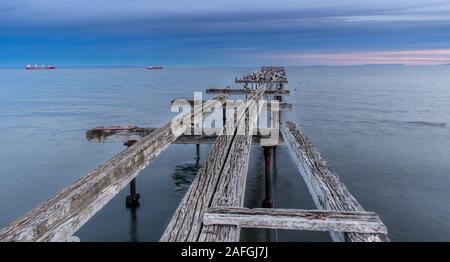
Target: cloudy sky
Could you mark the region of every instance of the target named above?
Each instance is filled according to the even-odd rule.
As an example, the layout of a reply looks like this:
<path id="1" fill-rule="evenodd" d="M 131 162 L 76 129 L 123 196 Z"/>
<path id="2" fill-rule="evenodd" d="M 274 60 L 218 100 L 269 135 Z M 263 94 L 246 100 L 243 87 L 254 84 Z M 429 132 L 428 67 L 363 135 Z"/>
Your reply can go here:
<path id="1" fill-rule="evenodd" d="M 113 66 L 128 65 L 132 66 L 155 65 L 180 66 L 239 66 L 267 64 L 298 65 L 385 64 L 397 63 L 412 64 L 439 64 L 450 63 L 450 0 L 284 0 L 229 0 L 225 1 L 205 0 L 130 0 L 126 1 L 112 0 L 0 0 L 0 66 L 22 66 L 27 63 L 54 64 L 61 66 Z"/>

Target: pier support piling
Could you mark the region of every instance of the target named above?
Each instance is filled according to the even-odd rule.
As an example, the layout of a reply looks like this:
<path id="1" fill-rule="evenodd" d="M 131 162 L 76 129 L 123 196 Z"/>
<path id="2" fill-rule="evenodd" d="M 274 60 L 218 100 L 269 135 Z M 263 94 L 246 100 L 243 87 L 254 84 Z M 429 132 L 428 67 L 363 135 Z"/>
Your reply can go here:
<path id="1" fill-rule="evenodd" d="M 272 208 L 273 206 L 272 182 L 271 171 L 272 154 L 273 150 L 273 146 L 264 146 L 263 148 L 264 152 L 265 178 L 265 198 L 262 202 L 262 207 L 265 208 Z"/>
<path id="2" fill-rule="evenodd" d="M 200 157 L 200 144 L 196 144 L 196 158 L 199 159 Z"/>
<path id="3" fill-rule="evenodd" d="M 226 123 L 226 115 L 227 111 L 226 108 L 226 104 L 224 104 L 223 107 L 223 119 L 222 117 L 223 121 L 223 127 L 225 127 Z"/>
<path id="4" fill-rule="evenodd" d="M 136 184 L 136 178 L 133 178 L 130 183 L 130 195 L 126 196 L 126 206 L 130 208 L 131 206 L 131 208 L 139 206 L 140 202 L 139 204 L 140 195 L 141 194 L 137 193 Z M 138 141 L 136 140 L 130 140 L 124 143 L 124 145 L 128 147 L 129 147 L 136 143 Z"/>
<path id="5" fill-rule="evenodd" d="M 129 194 L 126 198 L 126 206 L 129 207 L 135 207 L 139 206 L 139 204 L 140 194 L 136 192 L 136 178 L 134 178 L 130 183 L 130 196 Z"/>

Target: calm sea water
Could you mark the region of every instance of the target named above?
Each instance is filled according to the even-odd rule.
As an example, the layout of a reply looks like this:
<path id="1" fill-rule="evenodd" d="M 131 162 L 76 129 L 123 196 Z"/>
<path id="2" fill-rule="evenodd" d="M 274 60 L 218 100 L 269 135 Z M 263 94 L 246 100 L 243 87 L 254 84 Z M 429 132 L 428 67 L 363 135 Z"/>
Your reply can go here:
<path id="1" fill-rule="evenodd" d="M 378 212 L 388 228 L 393 241 L 450 241 L 450 66 L 420 67 L 396 66 L 362 66 L 358 67 L 309 67 L 287 68 L 291 93 L 287 100 L 294 104 L 294 111 L 283 116 L 298 123 L 341 177 L 351 192 L 367 210 Z M 175 115 L 170 112 L 170 100 L 178 98 L 192 98 L 194 91 L 201 91 L 208 87 L 234 86 L 234 78 L 259 68 L 212 68 L 149 70 L 147 69 L 59 69 L 52 71 L 28 71 L 16 69 L 0 69 L 0 134 L 2 145 L 0 152 L 0 227 L 5 226 L 124 149 L 121 143 L 91 143 L 85 139 L 85 130 L 99 125 L 126 124 L 157 127 Z M 195 145 L 173 145 L 137 177 L 138 190 L 141 194 L 141 206 L 134 212 L 124 206 L 128 189 L 124 190 L 77 232 L 82 241 L 157 241 L 194 177 L 209 148 L 202 145 L 200 162 L 195 159 Z M 311 198 L 285 147 L 281 145 L 277 150 L 274 163 L 275 207 L 314 208 Z M 246 197 L 246 207 L 259 207 L 264 194 L 264 186 L 261 148 L 255 145 L 252 150 Z M 276 232 L 277 241 L 330 241 L 328 234 L 321 232 L 296 232 L 280 230 Z M 244 230 L 241 237 L 245 240 L 265 241 L 275 239 L 273 233 L 263 230 Z"/>

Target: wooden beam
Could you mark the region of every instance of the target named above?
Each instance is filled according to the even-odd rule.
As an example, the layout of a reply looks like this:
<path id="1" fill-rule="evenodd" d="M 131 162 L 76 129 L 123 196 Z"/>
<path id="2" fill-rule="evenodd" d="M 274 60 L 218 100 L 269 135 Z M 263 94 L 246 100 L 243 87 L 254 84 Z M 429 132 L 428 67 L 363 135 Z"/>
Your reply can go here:
<path id="1" fill-rule="evenodd" d="M 317 208 L 326 210 L 345 211 L 365 211 L 362 207 L 350 193 L 341 181 L 336 173 L 321 156 L 319 152 L 309 140 L 304 133 L 299 130 L 293 122 L 286 121 L 281 124 L 281 132 L 284 140 L 294 161 L 302 175 Z M 383 234 L 365 234 L 346 232 L 345 233 L 331 231 L 332 240 L 337 241 L 385 241 L 389 239 Z"/>
<path id="2" fill-rule="evenodd" d="M 164 242 L 193 242 L 198 241 L 203 227 L 202 221 L 204 212 L 211 204 L 215 195 L 222 190 L 227 190 L 223 187 L 218 186 L 220 182 L 222 186 L 231 176 L 242 177 L 246 175 L 246 168 L 251 140 L 247 139 L 252 135 L 240 137 L 236 135 L 237 126 L 233 119 L 228 119 L 220 136 L 216 140 L 212 146 L 204 163 L 198 172 L 193 182 L 174 214 L 160 240 Z M 238 107 L 237 113 L 235 118 L 237 123 L 241 122 L 248 108 L 258 99 L 264 94 L 265 88 L 260 88 Z M 232 161 L 237 166 L 233 171 L 237 173 L 231 173 L 231 165 Z M 236 152 L 240 153 L 241 161 L 236 156 Z M 228 185 L 232 187 L 237 185 L 233 182 Z M 229 130 L 234 130 L 231 136 Z M 240 185 L 245 188 L 245 183 Z M 240 173 L 245 171 L 245 174 Z"/>
<path id="3" fill-rule="evenodd" d="M 249 158 L 251 147 L 251 136 L 239 136 L 241 135 L 235 137 L 227 159 L 222 168 L 223 171 L 217 186 L 218 190 L 214 195 L 210 206 L 213 207 L 224 205 L 232 207 L 242 207 L 244 199 Z M 235 242 L 239 241 L 240 232 L 240 228 L 234 225 L 203 225 L 198 241 L 203 242 Z"/>
<path id="4" fill-rule="evenodd" d="M 327 231 L 366 233 L 387 234 L 387 229 L 378 216 L 374 212 L 356 211 L 351 212 L 347 211 L 311 210 L 289 209 L 257 208 L 255 209 L 241 208 L 233 208 L 220 207 L 216 208 L 208 208 L 204 214 L 203 225 L 233 225 L 238 227 L 251 228 L 283 229 L 292 230 Z"/>
<path id="5" fill-rule="evenodd" d="M 240 89 L 222 88 L 210 88 L 206 89 L 206 94 L 212 94 L 223 93 L 231 95 L 235 95 L 250 94 L 253 92 L 251 89 Z M 290 95 L 290 90 L 286 89 L 281 90 L 269 89 L 265 91 L 265 95 L 275 95 L 279 96 L 284 95 Z"/>
<path id="6" fill-rule="evenodd" d="M 291 103 L 283 102 L 279 102 L 279 111 L 292 111 L 292 105 Z M 189 100 L 185 100 L 192 106 L 194 105 L 194 100 L 190 99 Z M 272 101 L 268 101 L 267 104 L 269 110 L 272 103 Z M 178 100 L 172 100 L 171 103 L 172 104 Z"/>
<path id="7" fill-rule="evenodd" d="M 249 118 L 244 118 L 240 121 L 245 127 L 247 135 L 236 135 L 230 150 L 229 155 L 222 168 L 222 174 L 218 183 L 216 192 L 211 202 L 210 207 L 217 207 L 221 206 L 232 207 L 243 207 L 244 201 L 249 159 L 251 150 L 251 145 L 253 130 L 256 126 L 257 120 L 262 108 L 257 107 L 256 110 L 248 110 Z M 240 235 L 240 227 L 233 225 L 203 225 L 198 241 L 207 242 L 235 242 L 239 241 Z M 264 94 L 257 90 L 259 95 L 253 97 L 256 106 L 259 98 Z"/>
<path id="8" fill-rule="evenodd" d="M 82 178 L 50 199 L 42 203 L 27 214 L 0 231 L 0 241 L 64 241 L 70 237 L 98 211 L 104 206 L 143 169 L 150 163 L 186 130 L 188 121 L 202 114 L 204 110 L 201 109 L 174 119 L 133 145 L 129 147 Z M 206 112 L 217 103 L 223 103 L 227 96 L 220 96 L 207 102 L 203 106 Z"/>
<path id="9" fill-rule="evenodd" d="M 130 131 L 104 131 L 93 129 L 87 131 L 86 136 L 87 140 L 91 142 L 118 142 L 122 143 L 126 142 L 130 140 L 139 140 L 155 131 L 157 128 L 153 127 L 147 128 L 142 128 L 138 127 Z M 217 139 L 218 135 L 208 135 L 204 134 L 200 135 L 186 135 L 182 134 L 171 144 L 213 144 L 216 139 Z M 262 139 L 266 139 L 270 138 L 270 135 L 262 135 L 259 133 L 252 137 L 252 144 L 260 144 Z M 283 144 L 283 140 L 281 135 L 279 135 L 278 145 Z M 190 134 L 195 134 L 193 130 Z M 269 131 L 263 133 L 265 134 L 269 132 Z"/>
<path id="10" fill-rule="evenodd" d="M 288 80 L 284 79 L 276 80 L 249 80 L 237 79 L 236 78 L 235 83 L 288 83 Z"/>

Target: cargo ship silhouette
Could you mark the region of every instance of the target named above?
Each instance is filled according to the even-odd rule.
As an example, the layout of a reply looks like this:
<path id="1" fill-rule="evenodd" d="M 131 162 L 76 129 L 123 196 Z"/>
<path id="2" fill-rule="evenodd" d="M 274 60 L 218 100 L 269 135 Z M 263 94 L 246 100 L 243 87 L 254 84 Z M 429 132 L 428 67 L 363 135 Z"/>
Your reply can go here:
<path id="1" fill-rule="evenodd" d="M 161 66 L 148 66 L 147 69 L 151 70 L 162 69 L 164 68 Z"/>
<path id="2" fill-rule="evenodd" d="M 41 66 L 28 64 L 25 68 L 25 69 L 30 70 L 51 70 L 56 68 L 55 66 L 49 65 L 44 66 L 43 63 Z"/>

